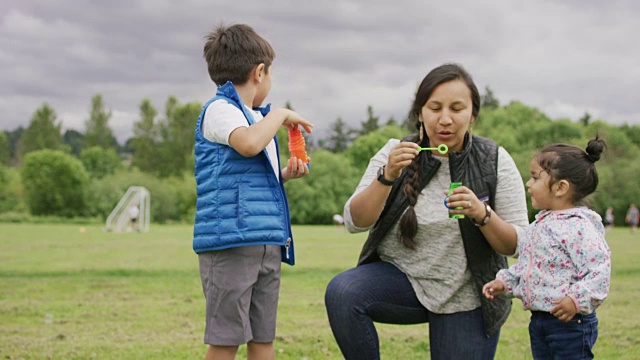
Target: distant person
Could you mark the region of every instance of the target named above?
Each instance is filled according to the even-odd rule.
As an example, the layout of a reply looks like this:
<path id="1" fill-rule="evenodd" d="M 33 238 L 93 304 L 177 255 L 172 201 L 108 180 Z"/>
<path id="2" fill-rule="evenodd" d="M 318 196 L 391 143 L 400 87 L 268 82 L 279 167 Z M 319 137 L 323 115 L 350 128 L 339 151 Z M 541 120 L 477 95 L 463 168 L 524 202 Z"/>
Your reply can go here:
<path id="1" fill-rule="evenodd" d="M 637 228 L 638 228 L 638 224 L 640 221 L 640 213 L 638 209 L 634 203 L 631 203 L 629 208 L 626 214 L 626 218 L 625 218 L 627 225 L 628 223 L 632 232 L 636 232 Z"/>
<path id="2" fill-rule="evenodd" d="M 615 218 L 613 212 L 613 207 L 608 207 L 605 213 L 604 222 L 605 227 L 605 231 L 609 231 L 612 230 L 615 225 L 614 222 L 615 222 Z"/>
<path id="3" fill-rule="evenodd" d="M 282 125 L 288 128 L 303 127 L 309 134 L 313 125 L 295 112 L 284 108 L 260 107 L 271 89 L 272 64 L 275 54 L 270 44 L 246 24 L 227 26 L 220 25 L 207 35 L 203 51 L 210 77 L 218 85 L 216 96 L 204 104 L 196 125 L 195 136 L 195 173 L 197 196 L 193 248 L 198 255 L 203 289 L 206 300 L 206 321 L 204 343 L 209 345 L 205 359 L 234 359 L 239 345 L 247 343 L 247 359 L 275 359 L 274 344 L 277 308 L 280 284 L 281 261 L 293 265 L 295 261 L 289 210 L 283 182 L 309 175 L 309 168 L 295 157 L 289 159 L 286 166 L 281 170 L 275 134 Z"/>
<path id="4" fill-rule="evenodd" d="M 487 299 L 497 299 L 497 295 L 506 295 L 521 299 L 525 310 L 532 311 L 529 330 L 533 359 L 594 359 L 592 350 L 598 335 L 598 321 L 595 310 L 605 299 L 609 293 L 611 268 L 610 250 L 605 240 L 601 217 L 589 208 L 579 205 L 582 199 L 597 190 L 598 178 L 594 163 L 599 159 L 605 143 L 597 138 L 588 142 L 586 152 L 572 145 L 556 144 L 547 146 L 535 155 L 530 164 L 530 178 L 526 184 L 534 208 L 541 210 L 518 243 L 519 261 L 508 269 L 499 271 L 494 280 L 483 286 L 483 293 Z"/>
<path id="5" fill-rule="evenodd" d="M 344 219 L 342 215 L 338 214 L 334 214 L 332 218 L 333 222 L 340 228 L 342 227 L 344 223 Z"/>
<path id="6" fill-rule="evenodd" d="M 508 264 L 505 255 L 515 254 L 518 235 L 528 224 L 525 192 L 520 173 L 508 152 L 490 139 L 473 134 L 472 128 L 480 112 L 480 94 L 471 77 L 461 65 L 445 64 L 432 69 L 418 86 L 410 113 L 417 132 L 401 140 L 392 138 L 373 156 L 360 182 L 344 208 L 345 227 L 351 232 L 370 231 L 356 267 L 336 275 L 327 286 L 325 300 L 330 327 L 345 359 L 380 359 L 380 349 L 375 322 L 398 324 L 429 324 L 429 348 L 431 359 L 494 359 L 501 329 L 511 310 L 511 300 L 506 298 L 491 302 L 482 296 L 482 285 Z M 435 147 L 446 145 L 449 151 L 442 154 L 435 150 L 420 151 L 419 147 Z M 463 182 L 450 196 L 446 196 L 451 182 Z M 465 216 L 458 220 L 450 215 Z"/>
<path id="7" fill-rule="evenodd" d="M 138 220 L 140 212 L 140 211 L 137 205 L 135 204 L 134 204 L 129 207 L 129 211 L 130 225 L 131 231 L 138 231 L 139 228 L 137 222 L 138 224 Z"/>

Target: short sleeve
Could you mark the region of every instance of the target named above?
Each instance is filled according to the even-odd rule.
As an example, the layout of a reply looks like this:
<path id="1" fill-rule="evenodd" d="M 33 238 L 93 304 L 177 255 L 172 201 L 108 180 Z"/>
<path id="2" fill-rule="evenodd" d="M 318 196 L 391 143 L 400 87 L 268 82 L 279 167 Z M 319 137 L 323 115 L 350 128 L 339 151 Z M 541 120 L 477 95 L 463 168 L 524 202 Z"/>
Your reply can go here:
<path id="1" fill-rule="evenodd" d="M 506 222 L 510 224 L 515 228 L 518 239 L 524 236 L 524 232 L 529 223 L 527 210 L 525 189 L 522 178 L 513 159 L 510 155 L 504 148 L 500 147 L 498 154 L 498 179 L 496 191 L 495 207 L 494 211 Z M 518 253 L 516 249 L 516 253 L 512 255 L 517 257 Z"/>
<path id="2" fill-rule="evenodd" d="M 356 226 L 353 223 L 350 207 L 351 200 L 359 193 L 369 186 L 377 177 L 377 172 L 379 168 L 387 163 L 388 158 L 390 151 L 400 143 L 400 140 L 396 139 L 390 139 L 370 160 L 365 172 L 354 192 L 345 205 L 344 210 L 344 220 L 347 230 L 352 233 L 361 232 L 368 230 L 373 226 L 362 228 Z"/>
<path id="3" fill-rule="evenodd" d="M 229 145 L 229 137 L 232 132 L 239 127 L 248 127 L 249 125 L 242 111 L 233 105 L 224 100 L 216 100 L 207 107 L 203 121 L 203 132 L 204 136 L 207 140 L 225 145 Z"/>

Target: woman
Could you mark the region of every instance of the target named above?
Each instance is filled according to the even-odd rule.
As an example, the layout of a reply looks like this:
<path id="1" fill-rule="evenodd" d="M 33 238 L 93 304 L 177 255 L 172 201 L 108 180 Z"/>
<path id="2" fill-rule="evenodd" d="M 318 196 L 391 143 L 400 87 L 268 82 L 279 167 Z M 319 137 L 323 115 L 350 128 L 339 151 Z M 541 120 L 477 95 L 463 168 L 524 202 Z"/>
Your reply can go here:
<path id="1" fill-rule="evenodd" d="M 401 324 L 429 323 L 431 359 L 492 359 L 495 354 L 500 328 L 507 318 L 511 308 L 511 301 L 507 299 L 487 300 L 482 296 L 482 286 L 493 278 L 498 270 L 508 267 L 505 255 L 514 255 L 519 234 L 528 224 L 524 187 L 521 177 L 510 155 L 492 140 L 472 135 L 472 128 L 480 109 L 480 95 L 469 74 L 458 64 L 446 64 L 432 70 L 420 84 L 410 113 L 419 132 L 400 141 L 392 139 L 373 157 L 355 192 L 345 205 L 345 225 L 350 232 L 370 231 L 357 266 L 336 276 L 327 287 L 325 299 L 330 325 L 345 359 L 379 359 L 379 345 L 374 322 Z M 419 147 L 435 148 L 443 144 L 448 146 L 448 152 L 442 155 L 435 150 L 419 152 Z M 450 182 L 462 182 L 463 186 L 457 188 L 445 199 Z M 456 220 L 449 217 L 449 213 L 465 215 L 463 219 Z"/>

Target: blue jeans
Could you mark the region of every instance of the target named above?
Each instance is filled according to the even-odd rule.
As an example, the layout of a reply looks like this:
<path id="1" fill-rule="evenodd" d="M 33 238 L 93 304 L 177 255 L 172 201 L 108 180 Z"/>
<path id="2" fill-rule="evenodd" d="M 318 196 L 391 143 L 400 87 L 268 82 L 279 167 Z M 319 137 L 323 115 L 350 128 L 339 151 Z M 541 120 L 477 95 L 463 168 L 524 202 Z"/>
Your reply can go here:
<path id="1" fill-rule="evenodd" d="M 374 322 L 394 324 L 416 324 L 428 322 L 431 359 L 493 359 L 499 338 L 499 332 L 489 338 L 485 337 L 484 325 L 481 309 L 451 314 L 436 314 L 429 311 L 419 302 L 406 275 L 389 263 L 379 261 L 348 270 L 334 277 L 328 285 L 325 296 L 325 301 L 330 325 L 336 340 L 345 359 L 380 359 L 379 342 Z"/>
<path id="2" fill-rule="evenodd" d="M 598 321 L 595 312 L 588 315 L 582 315 L 578 314 L 570 321 L 566 323 L 559 320 L 549 312 L 532 311 L 531 320 L 529 326 L 532 354 L 535 360 L 551 360 L 594 359 L 592 349 L 596 341 L 598 333 Z"/>

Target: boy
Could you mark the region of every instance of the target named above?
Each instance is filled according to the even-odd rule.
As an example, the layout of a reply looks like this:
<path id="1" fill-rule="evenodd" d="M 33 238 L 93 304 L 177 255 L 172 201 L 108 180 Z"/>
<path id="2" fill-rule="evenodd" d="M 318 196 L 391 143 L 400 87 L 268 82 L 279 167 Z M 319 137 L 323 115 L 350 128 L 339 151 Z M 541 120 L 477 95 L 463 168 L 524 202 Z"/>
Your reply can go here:
<path id="1" fill-rule="evenodd" d="M 204 55 L 211 79 L 219 86 L 215 97 L 204 105 L 196 126 L 195 143 L 195 176 L 197 184 L 197 206 L 194 230 L 193 249 L 199 256 L 200 272 L 206 300 L 206 325 L 204 341 L 209 345 L 206 359 L 234 359 L 239 345 L 247 343 L 247 359 L 275 359 L 274 344 L 281 261 L 293 265 L 294 259 L 289 210 L 283 182 L 308 175 L 309 169 L 298 159 L 292 157 L 280 172 L 278 145 L 275 136 L 280 126 L 294 127 L 301 126 L 310 134 L 313 125 L 293 111 L 282 108 L 271 110 L 269 106 L 259 108 L 271 88 L 271 65 L 275 55 L 271 45 L 247 25 L 219 26 L 206 37 Z"/>

